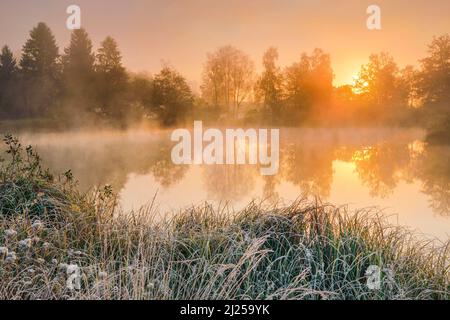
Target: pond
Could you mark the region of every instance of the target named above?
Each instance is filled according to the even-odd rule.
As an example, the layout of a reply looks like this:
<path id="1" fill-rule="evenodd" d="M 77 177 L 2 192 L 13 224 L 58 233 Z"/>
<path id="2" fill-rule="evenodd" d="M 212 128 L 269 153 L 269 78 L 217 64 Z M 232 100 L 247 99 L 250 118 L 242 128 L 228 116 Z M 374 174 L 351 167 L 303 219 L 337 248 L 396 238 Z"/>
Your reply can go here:
<path id="1" fill-rule="evenodd" d="M 183 208 L 207 202 L 237 210 L 246 206 L 253 200 L 269 205 L 275 203 L 286 204 L 300 197 L 320 198 L 324 202 L 340 205 L 348 205 L 350 209 L 369 207 L 379 207 L 392 222 L 409 227 L 428 236 L 447 240 L 450 232 L 450 147 L 427 145 L 424 141 L 424 133 L 417 129 L 366 129 L 362 128 L 344 129 L 296 129 L 286 128 L 280 130 L 280 166 L 278 174 L 273 176 L 262 176 L 257 166 L 247 165 L 174 165 L 170 159 L 171 149 L 177 143 L 169 141 L 171 131 L 159 130 L 146 130 L 37 133 L 19 133 L 23 144 L 34 146 L 40 154 L 46 166 L 59 173 L 71 169 L 78 180 L 80 188 L 85 191 L 99 185 L 110 184 L 119 193 L 121 206 L 125 210 L 134 210 L 151 203 L 160 212 L 175 212 Z"/>

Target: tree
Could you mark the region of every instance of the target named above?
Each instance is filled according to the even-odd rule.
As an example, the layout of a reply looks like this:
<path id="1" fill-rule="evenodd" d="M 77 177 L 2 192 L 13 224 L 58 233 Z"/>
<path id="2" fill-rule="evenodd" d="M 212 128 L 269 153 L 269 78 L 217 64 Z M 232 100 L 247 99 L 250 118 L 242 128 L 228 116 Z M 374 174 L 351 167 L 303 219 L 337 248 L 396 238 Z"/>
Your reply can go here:
<path id="1" fill-rule="evenodd" d="M 122 58 L 116 42 L 113 38 L 107 37 L 101 44 L 97 56 L 96 71 L 98 74 L 98 83 L 97 87 L 98 93 L 98 99 L 100 112 L 105 115 L 118 119 L 123 115 L 123 103 L 124 93 L 127 87 L 127 75 L 125 69 L 122 65 Z"/>
<path id="2" fill-rule="evenodd" d="M 418 94 L 417 89 L 418 91 L 418 74 L 417 70 L 415 70 L 413 66 L 409 65 L 399 71 L 399 77 L 398 82 L 399 80 L 398 88 L 401 101 L 403 101 L 407 107 L 417 107 Z"/>
<path id="3" fill-rule="evenodd" d="M 69 47 L 65 49 L 65 53 L 62 58 L 63 66 L 63 73 L 65 97 L 68 101 L 76 103 L 77 105 L 86 106 L 93 103 L 93 88 L 92 84 L 95 76 L 94 69 L 95 56 L 92 50 L 92 43 L 87 33 L 84 29 L 78 29 L 73 31 Z"/>
<path id="4" fill-rule="evenodd" d="M 2 49 L 0 56 L 0 80 L 5 80 L 11 78 L 17 71 L 17 64 L 12 52 L 9 47 L 5 45 Z"/>
<path id="5" fill-rule="evenodd" d="M 286 97 L 288 104 L 292 107 L 296 109 L 304 109 L 310 104 L 312 99 L 311 94 L 309 77 L 310 69 L 309 60 L 307 54 L 302 54 L 300 62 L 292 64 L 291 66 L 287 67 L 284 73 L 285 82 L 284 87 L 286 93 Z"/>
<path id="6" fill-rule="evenodd" d="M 7 45 L 2 48 L 0 56 L 0 113 L 8 117 L 17 115 L 15 110 L 13 110 L 14 108 L 16 88 L 15 86 L 17 78 L 18 72 L 17 64 L 12 52 Z"/>
<path id="7" fill-rule="evenodd" d="M 447 34 L 436 38 L 434 38 L 428 49 L 429 56 L 421 60 L 422 69 L 420 75 L 420 85 L 419 93 L 425 104 L 429 105 L 438 104 L 448 104 L 450 101 L 450 36 Z"/>
<path id="8" fill-rule="evenodd" d="M 333 91 L 333 80 L 334 76 L 333 71 L 331 66 L 331 62 L 330 55 L 325 53 L 320 49 L 316 48 L 313 52 L 309 58 L 310 69 L 311 75 L 311 84 L 313 92 L 312 92 L 314 103 L 317 105 L 328 105 Z"/>
<path id="9" fill-rule="evenodd" d="M 424 104 L 427 115 L 428 135 L 428 141 L 435 143 L 449 143 L 450 127 L 450 36 L 448 34 L 435 38 L 429 46 L 429 56 L 421 61 L 422 67 L 419 78 L 419 94 Z"/>
<path id="10" fill-rule="evenodd" d="M 98 72 L 110 73 L 120 73 L 124 71 L 121 60 L 123 59 L 117 45 L 116 41 L 112 38 L 108 36 L 101 44 L 101 46 L 98 51 L 97 58 L 98 62 L 97 67 Z"/>
<path id="11" fill-rule="evenodd" d="M 301 119 L 305 119 L 310 117 L 315 110 L 317 114 L 322 113 L 323 108 L 329 105 L 333 90 L 333 73 L 329 55 L 324 53 L 321 49 L 315 49 L 309 57 L 306 53 L 302 53 L 300 61 L 286 68 L 284 75 L 284 86 L 286 102 L 289 108 L 290 119 L 296 122 Z"/>
<path id="12" fill-rule="evenodd" d="M 55 38 L 50 29 L 46 24 L 41 22 L 30 32 L 30 36 L 23 48 L 22 58 L 20 62 L 20 66 L 23 74 L 33 76 L 50 75 L 54 75 L 58 72 L 57 60 L 59 56 Z"/>
<path id="13" fill-rule="evenodd" d="M 151 76 L 146 74 L 131 75 L 129 86 L 128 84 L 129 101 L 133 104 L 138 108 L 143 110 L 152 112 L 153 104 L 153 80 Z M 148 112 L 145 113 L 148 115 Z"/>
<path id="14" fill-rule="evenodd" d="M 396 98 L 398 98 L 398 83 L 399 69 L 392 56 L 386 53 L 382 53 L 378 54 L 372 54 L 369 58 L 369 64 L 363 65 L 354 86 L 355 92 L 361 95 L 370 103 L 371 103 L 378 107 L 391 107 L 394 103 Z"/>
<path id="15" fill-rule="evenodd" d="M 51 107 L 55 105 L 59 87 L 59 81 L 60 71 L 58 57 L 59 59 L 58 49 L 55 38 L 47 25 L 41 22 L 36 27 L 31 30 L 29 38 L 23 48 L 20 63 L 21 72 L 24 83 L 24 103 L 31 115 L 37 115 L 48 110 Z"/>
<path id="16" fill-rule="evenodd" d="M 203 74 L 203 82 L 201 87 L 203 96 L 208 102 L 218 108 L 226 108 L 227 111 L 231 111 L 235 118 L 237 118 L 240 106 L 248 99 L 254 87 L 254 65 L 249 56 L 237 49 L 231 46 L 220 47 L 216 52 L 208 55 Z"/>
<path id="17" fill-rule="evenodd" d="M 186 117 L 193 105 L 194 98 L 191 90 L 185 78 L 175 70 L 169 67 L 165 67 L 154 77 L 153 84 L 153 102 L 155 106 L 155 111 L 162 123 L 167 126 L 174 124 Z"/>
<path id="18" fill-rule="evenodd" d="M 276 111 L 280 108 L 282 101 L 282 74 L 280 68 L 276 65 L 278 58 L 278 52 L 276 48 L 272 47 L 265 52 L 263 58 L 263 62 L 264 70 L 262 74 L 257 83 L 256 92 L 258 97 L 262 98 L 263 102 L 265 108 L 270 110 L 275 117 Z"/>
<path id="19" fill-rule="evenodd" d="M 398 124 L 399 122 L 404 123 L 412 120 L 413 111 L 407 107 L 415 105 L 415 72 L 413 68 L 409 67 L 400 70 L 391 55 L 387 53 L 371 54 L 368 63 L 362 66 L 353 88 L 362 106 L 360 113 L 364 115 L 364 118 L 372 122 L 376 121 L 384 123 Z"/>

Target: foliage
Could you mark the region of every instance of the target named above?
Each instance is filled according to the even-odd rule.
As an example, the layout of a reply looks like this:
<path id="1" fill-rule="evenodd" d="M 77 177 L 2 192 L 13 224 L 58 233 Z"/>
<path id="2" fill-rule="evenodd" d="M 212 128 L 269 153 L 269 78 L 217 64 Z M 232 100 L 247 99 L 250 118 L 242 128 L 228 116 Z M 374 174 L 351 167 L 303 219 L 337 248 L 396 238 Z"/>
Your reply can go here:
<path id="1" fill-rule="evenodd" d="M 429 56 L 421 60 L 422 68 L 420 75 L 420 83 L 419 90 L 423 100 L 429 104 L 449 103 L 450 99 L 450 36 L 446 34 L 439 37 L 434 38 L 430 45 L 428 50 Z"/>
<path id="2" fill-rule="evenodd" d="M 276 65 L 278 58 L 278 50 L 274 47 L 270 47 L 265 53 L 263 57 L 263 62 L 264 70 L 257 82 L 256 87 L 256 95 L 258 100 L 261 99 L 264 107 L 269 109 L 273 118 L 279 116 L 280 112 L 280 107 L 282 106 L 283 92 L 283 79 L 281 69 Z"/>
<path id="3" fill-rule="evenodd" d="M 18 69 L 16 61 L 13 56 L 13 54 L 8 46 L 3 46 L 0 56 L 0 112 L 3 116 L 14 113 L 14 109 L 16 105 L 15 98 L 18 92 L 17 91 L 16 85 L 18 78 Z"/>
<path id="4" fill-rule="evenodd" d="M 98 75 L 97 90 L 97 94 L 99 105 L 98 105 L 100 113 L 113 119 L 120 119 L 125 111 L 120 108 L 121 100 L 121 94 L 126 90 L 127 75 L 121 61 L 122 58 L 115 40 L 108 36 L 102 43 L 97 55 L 97 59 L 96 70 Z"/>
<path id="5" fill-rule="evenodd" d="M 331 68 L 331 63 L 329 55 L 324 53 L 321 49 L 315 49 L 309 57 L 306 53 L 302 54 L 300 61 L 286 68 L 284 77 L 285 79 L 284 87 L 286 98 L 286 103 L 289 109 L 287 111 L 289 117 L 298 123 L 323 112 L 323 108 L 329 106 L 332 90 L 333 72 Z"/>
<path id="6" fill-rule="evenodd" d="M 185 118 L 193 103 L 194 98 L 190 88 L 184 78 L 175 70 L 168 67 L 164 67 L 161 72 L 154 77 L 153 84 L 153 99 L 154 103 L 157 108 L 156 112 L 162 120 L 164 126 L 173 125 L 181 119 Z"/>
<path id="7" fill-rule="evenodd" d="M 20 68 L 23 81 L 23 100 L 20 101 L 24 104 L 25 111 L 34 116 L 48 112 L 50 108 L 54 106 L 59 92 L 59 80 L 60 70 L 58 49 L 54 35 L 46 24 L 41 22 L 36 27 L 31 30 L 29 38 L 23 47 L 20 63 Z"/>
<path id="8" fill-rule="evenodd" d="M 92 107 L 93 109 L 94 89 L 92 85 L 95 79 L 95 69 L 94 71 L 95 56 L 92 49 L 92 43 L 87 33 L 84 29 L 73 30 L 69 46 L 64 50 L 64 54 L 62 58 L 63 71 L 64 91 L 63 96 L 65 101 L 64 105 L 70 107 L 76 105 L 77 112 L 89 112 Z M 69 114 L 72 111 L 68 110 Z"/>

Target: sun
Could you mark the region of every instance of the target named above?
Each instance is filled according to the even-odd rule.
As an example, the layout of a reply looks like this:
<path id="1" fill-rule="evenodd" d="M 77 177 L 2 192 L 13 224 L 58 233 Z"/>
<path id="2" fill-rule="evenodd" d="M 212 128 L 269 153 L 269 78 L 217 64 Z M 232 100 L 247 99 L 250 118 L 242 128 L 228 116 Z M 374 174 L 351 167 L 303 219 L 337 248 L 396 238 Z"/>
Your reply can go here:
<path id="1" fill-rule="evenodd" d="M 364 90 L 363 88 L 367 88 L 369 85 L 370 84 L 366 81 L 365 80 L 362 84 L 363 89 L 360 85 L 361 83 L 361 79 L 358 73 L 354 73 L 352 77 L 352 84 L 351 82 L 352 87 L 352 91 L 356 94 L 361 94 Z"/>
<path id="2" fill-rule="evenodd" d="M 358 73 L 354 73 L 352 76 L 352 86 L 355 86 L 358 81 L 360 78 Z"/>

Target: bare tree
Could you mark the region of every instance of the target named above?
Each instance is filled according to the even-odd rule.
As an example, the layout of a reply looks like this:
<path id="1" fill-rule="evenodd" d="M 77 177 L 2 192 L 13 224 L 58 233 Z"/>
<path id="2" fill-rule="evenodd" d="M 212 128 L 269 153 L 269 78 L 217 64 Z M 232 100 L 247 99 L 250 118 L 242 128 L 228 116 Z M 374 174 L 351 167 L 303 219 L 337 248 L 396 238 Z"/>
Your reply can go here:
<path id="1" fill-rule="evenodd" d="M 203 77 L 203 82 L 201 87 L 203 97 L 211 104 L 218 108 L 222 107 L 229 111 L 233 112 L 233 116 L 237 117 L 239 108 L 245 100 L 246 101 L 251 94 L 254 86 L 254 64 L 247 54 L 231 46 L 226 46 L 220 48 L 213 53 L 208 54 L 208 58 L 204 68 Z"/>

